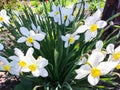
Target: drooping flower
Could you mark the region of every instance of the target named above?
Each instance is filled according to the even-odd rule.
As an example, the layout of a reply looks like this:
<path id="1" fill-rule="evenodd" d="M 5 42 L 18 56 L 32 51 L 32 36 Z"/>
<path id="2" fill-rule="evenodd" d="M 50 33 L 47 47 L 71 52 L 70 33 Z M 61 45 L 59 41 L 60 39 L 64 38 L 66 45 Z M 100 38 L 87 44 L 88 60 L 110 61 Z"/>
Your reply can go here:
<path id="1" fill-rule="evenodd" d="M 21 26 L 20 31 L 23 36 L 18 39 L 17 42 L 20 43 L 26 42 L 26 45 L 29 46 L 34 46 L 34 48 L 39 49 L 40 49 L 40 43 L 39 45 L 38 41 L 42 41 L 45 37 L 45 34 L 41 33 L 37 33 L 37 34 L 32 30 L 28 31 L 28 29 L 24 27 L 22 27 Z"/>
<path id="2" fill-rule="evenodd" d="M 4 9 L 0 11 L 0 27 L 1 27 L 3 22 L 7 24 L 9 24 L 9 20 L 10 18 L 7 14 L 6 9 L 5 11 Z"/>
<path id="3" fill-rule="evenodd" d="M 114 44 L 109 44 L 106 49 L 108 54 L 110 54 L 109 58 L 110 62 L 111 60 L 114 61 L 120 62 L 120 46 L 119 46 L 115 48 Z"/>
<path id="4" fill-rule="evenodd" d="M 0 43 L 0 50 L 3 50 L 4 48 L 3 44 Z"/>
<path id="5" fill-rule="evenodd" d="M 75 79 L 81 79 L 87 76 L 88 74 L 88 82 L 92 85 L 94 86 L 95 85 L 99 82 L 100 76 L 108 74 L 108 73 L 116 67 L 117 63 L 115 62 L 106 62 L 108 61 L 104 62 L 103 61 L 105 57 L 102 53 L 98 52 L 94 52 L 96 53 L 92 53 L 90 57 L 89 57 L 87 62 L 90 64 L 88 64 L 82 65 L 77 71 L 76 69 L 77 77 L 76 75 Z"/>
<path id="6" fill-rule="evenodd" d="M 76 30 L 76 33 L 84 33 L 85 32 L 85 42 L 88 42 L 90 39 L 95 38 L 97 36 L 97 30 L 103 28 L 107 25 L 107 22 L 106 21 L 100 20 L 101 14 L 103 13 L 100 11 L 100 9 L 98 9 L 93 15 L 89 17 L 85 20 L 85 25 L 83 25 L 81 26 Z M 87 30 L 87 31 L 86 30 Z M 86 32 L 85 31 L 86 31 Z"/>
<path id="7" fill-rule="evenodd" d="M 80 36 L 79 35 L 71 34 L 66 34 L 64 37 L 62 34 L 61 38 L 64 42 L 65 41 L 64 47 L 66 48 L 70 46 L 72 44 L 77 40 L 78 40 Z"/>

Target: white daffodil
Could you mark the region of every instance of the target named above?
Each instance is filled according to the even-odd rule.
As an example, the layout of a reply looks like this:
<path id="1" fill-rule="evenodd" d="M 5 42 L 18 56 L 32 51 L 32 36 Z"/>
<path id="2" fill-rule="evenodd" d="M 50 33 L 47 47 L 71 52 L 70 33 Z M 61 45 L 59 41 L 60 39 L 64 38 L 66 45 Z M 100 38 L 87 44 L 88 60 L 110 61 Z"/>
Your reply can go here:
<path id="1" fill-rule="evenodd" d="M 109 44 L 106 49 L 108 54 L 110 54 L 109 59 L 110 62 L 111 60 L 116 62 L 120 62 L 120 44 L 119 46 L 115 48 L 114 44 Z"/>
<path id="2" fill-rule="evenodd" d="M 45 66 L 49 65 L 48 64 L 48 61 L 44 58 L 40 56 L 37 60 L 32 56 L 30 55 L 31 58 L 28 60 L 28 71 L 32 73 L 34 75 L 32 76 L 39 77 L 37 76 L 46 77 L 48 76 L 48 73 L 46 69 L 45 70 Z"/>
<path id="3" fill-rule="evenodd" d="M 0 70 L 7 71 L 11 74 L 15 75 L 19 75 L 19 71 L 21 69 L 17 67 L 15 61 L 14 63 L 10 62 L 8 62 L 8 60 L 4 57 L 0 56 L 1 65 L 0 66 Z"/>
<path id="4" fill-rule="evenodd" d="M 0 50 L 3 50 L 4 48 L 3 44 L 0 43 Z"/>
<path id="5" fill-rule="evenodd" d="M 77 40 L 78 40 L 80 36 L 78 35 L 70 34 L 66 34 L 64 37 L 62 34 L 61 38 L 64 42 L 65 40 L 65 46 L 64 44 L 65 48 L 66 48 L 70 46 L 72 44 Z"/>
<path id="6" fill-rule="evenodd" d="M 21 26 L 20 31 L 23 36 L 18 39 L 17 42 L 20 43 L 26 42 L 26 45 L 29 46 L 34 46 L 34 48 L 39 49 L 40 49 L 40 44 L 36 41 L 41 41 L 45 38 L 45 34 L 41 33 L 36 34 L 33 30 L 28 31 L 28 29 L 24 27 L 22 27 Z"/>
<path id="7" fill-rule="evenodd" d="M 60 18 L 60 14 L 61 6 L 59 5 L 57 6 L 53 5 L 52 8 L 52 12 L 49 13 L 49 16 L 54 18 L 55 23 L 56 22 L 59 22 Z"/>
<path id="8" fill-rule="evenodd" d="M 99 9 L 93 15 L 89 17 L 85 20 L 85 25 L 80 26 L 76 31 L 76 33 L 84 33 L 85 32 L 85 42 L 88 42 L 90 39 L 95 38 L 97 36 L 97 30 L 103 28 L 107 25 L 107 22 L 106 21 L 100 20 L 100 18 L 102 13 Z M 87 31 L 86 30 L 87 30 Z M 86 32 L 85 31 L 86 31 Z"/>
<path id="9" fill-rule="evenodd" d="M 14 50 L 15 55 L 14 56 L 10 56 L 9 59 L 13 60 L 10 62 L 15 63 L 16 63 L 16 66 L 20 68 L 20 72 L 27 72 L 28 71 L 28 67 L 27 69 L 28 65 L 27 59 L 31 59 L 30 58 L 29 56 L 33 54 L 34 50 L 30 48 L 28 49 L 26 55 L 24 55 L 24 54 L 20 49 L 16 48 Z"/>
<path id="10" fill-rule="evenodd" d="M 32 76 L 39 77 L 37 76 L 47 77 L 48 75 L 48 73 L 46 69 L 45 68 L 46 65 L 48 65 L 48 61 L 44 58 L 40 57 L 36 60 L 33 56 L 34 49 L 33 48 L 29 48 L 27 51 L 26 55 L 24 55 L 22 51 L 16 48 L 15 47 L 15 52 L 16 56 L 13 56 L 9 57 L 12 61 L 13 64 L 16 60 L 16 63 L 17 61 L 16 66 L 18 66 L 19 69 L 20 67 L 20 72 L 30 72 L 34 75 Z"/>
<path id="11" fill-rule="evenodd" d="M 9 20 L 10 18 L 7 14 L 6 9 L 5 11 L 4 9 L 0 11 L 0 27 L 1 27 L 3 22 L 7 24 L 9 24 Z"/>
<path id="12" fill-rule="evenodd" d="M 62 21 L 61 23 L 61 18 L 59 18 L 60 20 L 59 21 L 59 25 L 64 24 L 66 25 L 64 26 L 68 26 L 71 21 L 73 21 L 74 17 L 72 14 L 73 13 L 73 9 L 69 8 L 68 9 L 63 7 L 62 6 L 61 13 Z"/>
<path id="13" fill-rule="evenodd" d="M 88 74 L 88 82 L 92 85 L 94 86 L 95 85 L 99 82 L 100 76 L 108 74 L 110 71 L 114 69 L 117 64 L 118 63 L 112 62 L 103 62 L 103 61 L 105 57 L 104 55 L 99 52 L 95 52 L 97 53 L 92 53 L 90 57 L 88 59 L 88 63 L 84 65 L 82 65 L 77 71 L 76 69 L 77 77 L 76 75 L 75 79 L 81 79 L 87 76 Z"/>

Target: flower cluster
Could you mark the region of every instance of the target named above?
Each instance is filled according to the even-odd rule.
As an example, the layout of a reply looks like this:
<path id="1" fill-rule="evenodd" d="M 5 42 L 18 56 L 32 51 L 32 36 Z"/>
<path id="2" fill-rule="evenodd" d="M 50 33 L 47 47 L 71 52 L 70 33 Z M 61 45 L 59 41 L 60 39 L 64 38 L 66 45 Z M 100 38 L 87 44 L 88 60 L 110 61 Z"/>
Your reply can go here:
<path id="1" fill-rule="evenodd" d="M 98 41 L 96 44 L 97 48 L 95 50 L 94 49 L 92 53 L 88 58 L 88 60 L 84 60 L 84 59 L 78 63 L 80 64 L 78 65 L 82 65 L 81 66 L 77 71 L 76 69 L 77 77 L 76 75 L 75 79 L 81 79 L 87 76 L 88 74 L 88 81 L 91 85 L 95 85 L 99 82 L 100 76 L 108 74 L 108 73 L 116 68 L 118 69 L 119 68 L 120 56 L 120 46 L 118 46 L 114 51 L 114 46 L 113 44 L 109 44 L 106 48 L 107 49 L 103 51 L 101 47 L 103 44 L 103 42 L 102 41 Z M 108 60 L 104 61 L 105 58 L 108 53 L 109 57 Z M 112 50 L 112 54 L 110 54 L 111 52 Z"/>
<path id="2" fill-rule="evenodd" d="M 12 61 L 8 62 L 8 60 L 4 57 L 0 56 L 0 61 L 1 59 L 2 63 L 0 67 L 0 70 L 8 71 L 10 73 L 14 75 L 20 76 L 19 75 L 21 74 L 19 73 L 27 72 L 31 72 L 33 76 L 37 77 L 39 76 L 43 77 L 47 77 L 48 76 L 48 72 L 47 71 L 44 67 L 48 64 L 48 60 L 47 60 L 44 58 L 40 56 L 36 59 L 33 57 L 34 50 L 33 48 L 29 48 L 27 51 L 26 55 L 24 55 L 24 53 L 20 50 L 17 48 L 14 49 L 15 55 L 9 57 L 9 59 Z"/>
<path id="3" fill-rule="evenodd" d="M 84 10 L 85 10 L 84 5 L 88 3 L 80 0 L 73 6 L 68 8 L 63 5 L 54 5 L 56 3 L 50 4 L 51 11 L 46 10 L 46 6 L 43 14 L 39 15 L 34 14 L 30 8 L 26 7 L 25 8 L 22 13 L 14 17 L 12 11 L 8 17 L 5 10 L 1 10 L 0 15 L 0 23 L 2 30 L 7 29 L 10 34 L 15 39 L 9 38 L 15 44 L 10 48 L 6 47 L 2 41 L 0 47 L 0 70 L 8 72 L 13 75 L 20 76 L 32 75 L 33 78 L 38 79 L 34 84 L 39 85 L 41 90 L 44 88 L 52 90 L 57 89 L 65 89 L 73 85 L 73 82 L 77 83 L 78 79 L 86 78 L 88 75 L 88 82 L 93 86 L 97 85 L 100 79 L 104 75 L 110 74 L 115 68 L 120 70 L 120 46 L 115 48 L 114 44 L 111 40 L 109 36 L 104 41 L 100 40 L 103 33 L 104 33 L 104 29 L 107 25 L 107 21 L 101 20 L 102 13 L 102 9 L 98 9 L 95 13 L 91 14 L 85 15 Z M 44 1 L 42 5 L 47 5 Z M 75 90 L 74 88 L 73 86 L 73 90 Z"/>
<path id="4" fill-rule="evenodd" d="M 71 14 L 73 13 L 73 9 L 69 8 L 66 8 L 59 5 L 57 6 L 53 5 L 52 8 L 52 12 L 50 12 L 49 16 L 54 18 L 54 21 L 58 23 L 59 25 L 64 24 L 66 25 L 64 26 L 68 26 L 69 25 L 72 20 L 73 22 L 74 16 Z"/>

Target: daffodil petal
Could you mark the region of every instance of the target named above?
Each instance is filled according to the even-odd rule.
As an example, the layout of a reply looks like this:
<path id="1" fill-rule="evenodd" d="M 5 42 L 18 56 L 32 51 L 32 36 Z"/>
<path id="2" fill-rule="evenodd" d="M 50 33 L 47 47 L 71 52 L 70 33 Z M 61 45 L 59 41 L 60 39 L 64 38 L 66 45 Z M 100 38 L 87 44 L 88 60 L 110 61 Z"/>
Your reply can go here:
<path id="1" fill-rule="evenodd" d="M 27 28 L 25 27 L 20 27 L 20 30 L 21 34 L 28 37 L 29 36 L 29 32 Z"/>
<path id="2" fill-rule="evenodd" d="M 13 61 L 19 61 L 19 57 L 15 56 L 10 56 L 9 59 L 11 59 Z"/>
<path id="3" fill-rule="evenodd" d="M 109 44 L 106 49 L 107 51 L 107 53 L 109 53 L 113 54 L 114 52 L 114 44 Z"/>
<path id="4" fill-rule="evenodd" d="M 17 41 L 18 43 L 22 43 L 26 41 L 27 38 L 25 37 L 20 37 Z"/>
<path id="5" fill-rule="evenodd" d="M 48 75 L 48 73 L 46 69 L 44 68 L 43 68 L 39 70 L 41 78 L 42 77 L 47 77 Z"/>
<path id="6" fill-rule="evenodd" d="M 85 42 L 88 42 L 92 37 L 90 31 L 89 30 L 85 32 Z"/>
<path id="7" fill-rule="evenodd" d="M 40 49 L 40 44 L 36 41 L 34 41 L 33 45 L 36 49 Z"/>
<path id="8" fill-rule="evenodd" d="M 38 77 L 40 76 L 40 71 L 38 69 L 30 73 L 34 74 L 33 75 L 33 76 Z"/>
<path id="9" fill-rule="evenodd" d="M 39 68 L 43 68 L 48 65 L 48 60 L 46 60 L 46 59 L 41 57 L 38 61 L 37 59 L 37 65 Z"/>
<path id="10" fill-rule="evenodd" d="M 103 46 L 103 42 L 100 40 L 99 41 L 98 40 L 96 44 L 96 48 L 98 51 L 102 51 L 101 50 Z"/>
<path id="11" fill-rule="evenodd" d="M 83 25 L 79 27 L 78 28 L 76 31 L 76 33 L 84 33 L 88 28 L 88 26 L 87 25 Z"/>
<path id="12" fill-rule="evenodd" d="M 101 73 L 101 75 L 103 75 L 107 74 L 117 66 L 118 62 L 102 62 L 96 67 L 100 69 Z"/>
<path id="13" fill-rule="evenodd" d="M 96 23 L 98 26 L 98 28 L 104 28 L 107 24 L 107 22 L 102 20 L 98 21 Z"/>
<path id="14" fill-rule="evenodd" d="M 88 59 L 88 61 L 92 67 L 96 67 L 100 62 L 104 60 L 105 56 L 105 55 L 100 52 L 96 51 L 97 52 L 93 52 Z"/>
<path id="15" fill-rule="evenodd" d="M 119 46 L 115 48 L 115 52 L 119 52 L 120 54 L 120 44 Z"/>
<path id="16" fill-rule="evenodd" d="M 88 82 L 93 86 L 97 85 L 99 81 L 100 78 L 99 77 L 95 77 L 95 78 L 91 76 L 93 75 L 89 74 L 88 77 Z"/>
<path id="17" fill-rule="evenodd" d="M 77 77 L 76 75 L 75 79 L 81 79 L 85 77 L 90 73 L 91 67 L 88 65 L 85 65 L 81 66 L 77 71 L 76 69 Z"/>
<path id="18" fill-rule="evenodd" d="M 42 41 L 45 37 L 45 35 L 43 34 L 35 34 L 37 35 L 33 36 L 34 39 L 38 41 Z"/>
<path id="19" fill-rule="evenodd" d="M 34 46 L 30 43 L 26 42 L 26 45 L 29 46 Z"/>
<path id="20" fill-rule="evenodd" d="M 15 47 L 14 52 L 17 56 L 24 56 L 23 52 L 19 49 L 17 47 L 16 49 Z"/>

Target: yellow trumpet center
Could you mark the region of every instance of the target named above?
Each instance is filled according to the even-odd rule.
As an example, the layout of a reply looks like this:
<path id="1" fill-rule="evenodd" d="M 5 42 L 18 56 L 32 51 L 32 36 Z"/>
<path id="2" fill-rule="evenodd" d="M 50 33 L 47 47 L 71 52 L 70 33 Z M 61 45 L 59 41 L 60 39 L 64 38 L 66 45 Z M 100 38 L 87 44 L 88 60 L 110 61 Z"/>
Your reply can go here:
<path id="1" fill-rule="evenodd" d="M 10 69 L 10 66 L 9 65 L 5 65 L 4 67 L 3 65 L 3 69 L 7 71 L 11 70 Z"/>
<path id="2" fill-rule="evenodd" d="M 92 68 L 91 73 L 93 77 L 97 77 L 101 75 L 101 71 L 97 68 Z"/>
<path id="3" fill-rule="evenodd" d="M 72 43 L 76 40 L 74 38 L 70 37 L 69 40 L 70 43 Z"/>
<path id="4" fill-rule="evenodd" d="M 31 64 L 31 66 L 30 64 L 28 68 L 32 71 L 35 71 L 37 68 L 36 64 Z"/>
<path id="5" fill-rule="evenodd" d="M 34 38 L 32 37 L 28 37 L 27 40 L 28 43 L 33 43 L 34 42 Z"/>
<path id="6" fill-rule="evenodd" d="M 65 15 L 64 18 L 65 21 L 67 19 L 67 15 Z"/>
<path id="7" fill-rule="evenodd" d="M 4 18 L 1 16 L 0 17 L 0 21 L 3 21 Z"/>
<path id="8" fill-rule="evenodd" d="M 60 13 L 57 11 L 54 13 L 57 15 Z"/>
<path id="9" fill-rule="evenodd" d="M 120 53 L 114 53 L 113 56 L 114 60 L 116 60 L 120 59 Z"/>
<path id="10" fill-rule="evenodd" d="M 98 28 L 98 25 L 94 24 L 90 26 L 90 30 L 91 32 L 95 32 Z"/>
<path id="11" fill-rule="evenodd" d="M 120 65 L 119 63 L 116 67 L 116 69 L 120 69 Z"/>
<path id="12" fill-rule="evenodd" d="M 20 62 L 19 60 L 19 66 L 24 67 L 27 65 L 25 61 L 21 60 Z"/>

